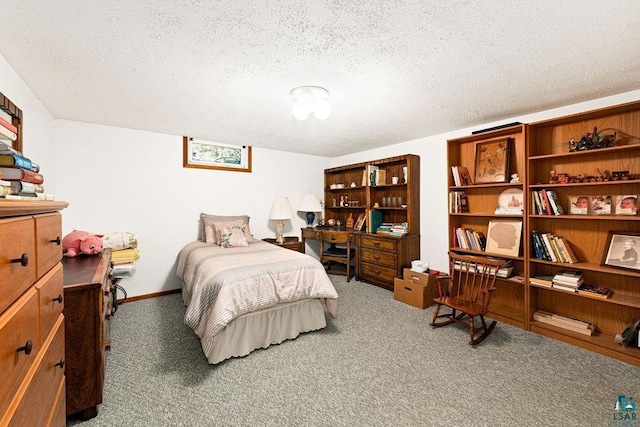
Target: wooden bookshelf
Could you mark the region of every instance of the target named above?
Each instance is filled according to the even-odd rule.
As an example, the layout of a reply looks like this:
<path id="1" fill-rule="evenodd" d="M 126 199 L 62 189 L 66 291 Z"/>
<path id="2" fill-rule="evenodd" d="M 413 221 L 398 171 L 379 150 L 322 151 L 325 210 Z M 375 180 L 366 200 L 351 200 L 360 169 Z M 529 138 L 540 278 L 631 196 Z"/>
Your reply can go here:
<path id="1" fill-rule="evenodd" d="M 23 117 L 21 109 L 16 106 L 12 101 L 0 92 L 0 109 L 6 113 L 10 115 L 12 124 L 18 128 L 17 139 L 11 143 L 13 148 L 22 153 L 23 144 L 22 135 L 22 117 Z M 6 143 L 9 141 L 3 141 Z"/>

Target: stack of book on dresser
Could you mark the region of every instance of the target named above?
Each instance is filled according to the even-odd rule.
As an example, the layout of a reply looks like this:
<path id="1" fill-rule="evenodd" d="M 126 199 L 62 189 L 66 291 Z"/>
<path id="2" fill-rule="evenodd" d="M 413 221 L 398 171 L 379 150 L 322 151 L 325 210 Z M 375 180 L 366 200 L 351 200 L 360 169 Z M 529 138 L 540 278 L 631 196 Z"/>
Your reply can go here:
<path id="1" fill-rule="evenodd" d="M 30 200 L 34 199 L 49 200 L 54 199 L 53 195 L 45 194 L 43 185 L 44 179 L 43 175 L 39 173 L 40 169 L 39 165 L 24 156 L 10 145 L 11 141 L 6 141 L 0 140 L 0 197 L 6 199 L 25 199 Z M 1 120 L 0 127 L 7 126 Z"/>
<path id="2" fill-rule="evenodd" d="M 584 335 L 591 336 L 595 330 L 595 324 L 552 313 L 541 310 L 537 310 L 533 315 L 534 320 Z"/>
<path id="3" fill-rule="evenodd" d="M 581 271 L 575 271 L 561 270 L 553 276 L 552 285 L 553 288 L 574 293 L 579 291 L 578 289 L 584 282 Z"/>
<path id="4" fill-rule="evenodd" d="M 383 223 L 376 229 L 376 234 L 382 234 L 392 236 L 400 237 L 408 234 L 408 225 L 405 221 L 404 223 Z"/>

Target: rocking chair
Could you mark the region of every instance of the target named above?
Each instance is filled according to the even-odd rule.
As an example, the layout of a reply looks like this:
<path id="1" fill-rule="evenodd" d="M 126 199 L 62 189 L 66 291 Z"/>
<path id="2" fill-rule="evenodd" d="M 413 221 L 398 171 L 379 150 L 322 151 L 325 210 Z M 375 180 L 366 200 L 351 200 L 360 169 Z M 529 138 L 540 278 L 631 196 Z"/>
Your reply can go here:
<path id="1" fill-rule="evenodd" d="M 437 283 L 439 296 L 433 299 L 437 305 L 430 326 L 435 327 L 444 326 L 455 322 L 469 328 L 470 339 L 469 344 L 473 346 L 483 341 L 492 331 L 497 323 L 494 319 L 488 327 L 484 318 L 487 313 L 491 295 L 496 289 L 495 284 L 498 270 L 505 262 L 504 260 L 488 259 L 483 257 L 458 254 L 450 251 L 450 275 L 440 276 Z M 443 305 L 452 311 L 446 314 L 440 313 Z M 476 326 L 474 322 L 476 317 L 480 318 L 481 326 Z"/>

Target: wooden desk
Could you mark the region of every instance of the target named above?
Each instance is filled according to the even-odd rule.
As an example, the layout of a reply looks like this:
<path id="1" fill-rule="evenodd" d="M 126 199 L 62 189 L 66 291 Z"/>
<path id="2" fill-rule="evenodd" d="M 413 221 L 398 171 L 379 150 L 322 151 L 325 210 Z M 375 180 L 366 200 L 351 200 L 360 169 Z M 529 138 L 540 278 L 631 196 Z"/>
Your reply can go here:
<path id="1" fill-rule="evenodd" d="M 314 228 L 301 228 L 301 242 L 302 252 L 306 252 L 306 239 L 322 241 L 322 232 L 341 233 L 347 233 L 352 244 L 356 252 L 355 276 L 356 280 L 359 280 L 359 266 L 360 262 L 359 251 L 359 236 L 361 232 L 356 230 L 344 228 L 332 227 L 318 227 Z"/>

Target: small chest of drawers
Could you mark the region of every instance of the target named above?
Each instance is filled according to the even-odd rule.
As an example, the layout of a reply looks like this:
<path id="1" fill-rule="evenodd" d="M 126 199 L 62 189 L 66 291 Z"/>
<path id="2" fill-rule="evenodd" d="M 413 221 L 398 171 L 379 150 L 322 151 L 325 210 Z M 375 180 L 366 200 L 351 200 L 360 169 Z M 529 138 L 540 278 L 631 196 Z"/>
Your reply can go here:
<path id="1" fill-rule="evenodd" d="M 394 278 L 402 276 L 402 270 L 405 266 L 410 265 L 411 260 L 419 258 L 419 235 L 409 235 L 400 237 L 396 237 L 374 234 L 366 234 L 362 233 L 359 239 L 359 278 L 364 281 L 375 284 L 388 289 L 393 290 Z"/>
<path id="2" fill-rule="evenodd" d="M 0 425 L 46 425 L 65 426 L 65 372 L 63 275 L 61 261 L 62 256 L 61 235 L 62 230 L 60 210 L 66 208 L 67 202 L 42 202 L 0 201 L 0 373 Z"/>

